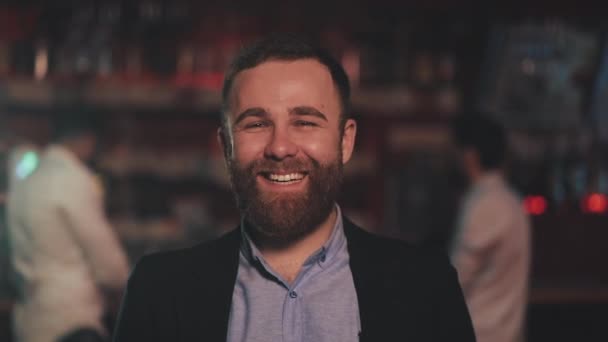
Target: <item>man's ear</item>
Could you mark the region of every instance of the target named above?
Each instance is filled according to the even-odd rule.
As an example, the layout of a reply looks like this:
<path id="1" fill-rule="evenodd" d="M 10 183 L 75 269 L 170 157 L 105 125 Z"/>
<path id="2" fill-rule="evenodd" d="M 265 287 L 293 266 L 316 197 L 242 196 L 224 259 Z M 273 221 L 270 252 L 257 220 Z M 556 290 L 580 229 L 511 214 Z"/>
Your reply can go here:
<path id="1" fill-rule="evenodd" d="M 473 148 L 466 148 L 463 152 L 463 156 L 464 166 L 468 174 L 476 174 L 482 171 L 481 157 L 478 151 Z"/>
<path id="2" fill-rule="evenodd" d="M 345 164 L 349 161 L 352 155 L 354 148 L 356 136 L 357 129 L 357 125 L 355 119 L 349 119 L 345 121 L 343 133 L 341 150 L 342 148 L 342 163 Z"/>
<path id="3" fill-rule="evenodd" d="M 219 126 L 217 130 L 217 138 L 218 142 L 221 147 L 222 148 L 225 160 L 228 161 L 231 155 L 232 155 L 231 146 L 230 142 L 228 140 L 229 138 L 223 126 Z"/>

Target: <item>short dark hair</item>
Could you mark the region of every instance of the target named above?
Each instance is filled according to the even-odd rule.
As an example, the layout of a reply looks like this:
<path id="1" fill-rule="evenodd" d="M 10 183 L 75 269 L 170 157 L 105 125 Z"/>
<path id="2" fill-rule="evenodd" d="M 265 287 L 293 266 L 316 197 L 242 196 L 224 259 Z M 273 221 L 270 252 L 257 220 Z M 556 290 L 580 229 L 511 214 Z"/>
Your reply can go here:
<path id="1" fill-rule="evenodd" d="M 85 110 L 79 110 L 67 109 L 53 115 L 52 120 L 52 125 L 53 133 L 52 135 L 53 141 L 58 142 L 63 141 L 67 139 L 76 138 L 83 135 L 91 135 L 98 136 L 101 130 L 99 118 L 96 114 Z"/>
<path id="2" fill-rule="evenodd" d="M 459 115 L 452 120 L 451 127 L 452 139 L 457 146 L 467 148 L 472 148 L 478 153 L 481 165 L 484 170 L 498 169 L 502 166 L 506 158 L 507 140 L 504 127 L 498 122 L 490 118 L 489 115 L 477 112 L 470 112 L 463 115 Z"/>
<path id="3" fill-rule="evenodd" d="M 277 33 L 268 36 L 242 49 L 236 56 L 230 65 L 225 75 L 222 91 L 222 123 L 225 124 L 225 114 L 229 106 L 229 99 L 236 76 L 244 70 L 253 68 L 267 61 L 273 60 L 286 61 L 293 61 L 303 59 L 314 59 L 323 65 L 327 68 L 338 91 L 342 110 L 340 117 L 343 124 L 350 115 L 350 85 L 348 77 L 345 71 L 339 62 L 326 50 L 313 44 L 308 40 L 295 34 L 287 33 Z"/>

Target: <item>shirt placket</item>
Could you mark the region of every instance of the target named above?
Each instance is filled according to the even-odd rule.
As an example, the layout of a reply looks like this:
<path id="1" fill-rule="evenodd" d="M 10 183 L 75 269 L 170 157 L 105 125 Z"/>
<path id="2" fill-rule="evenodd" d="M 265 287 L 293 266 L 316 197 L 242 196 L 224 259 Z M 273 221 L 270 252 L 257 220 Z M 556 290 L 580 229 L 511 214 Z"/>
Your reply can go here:
<path id="1" fill-rule="evenodd" d="M 303 329 L 304 325 L 303 318 L 304 305 L 302 291 L 307 281 L 314 277 L 318 273 L 322 271 L 319 263 L 324 262 L 326 257 L 326 251 L 324 249 L 316 255 L 311 257 L 304 265 L 300 273 L 297 277 L 292 286 L 285 284 L 287 291 L 285 296 L 283 322 L 283 334 L 285 342 L 303 342 Z"/>
<path id="2" fill-rule="evenodd" d="M 302 313 L 301 304 L 302 299 L 296 287 L 286 290 L 283 317 L 283 340 L 286 342 L 302 342 L 301 318 Z"/>

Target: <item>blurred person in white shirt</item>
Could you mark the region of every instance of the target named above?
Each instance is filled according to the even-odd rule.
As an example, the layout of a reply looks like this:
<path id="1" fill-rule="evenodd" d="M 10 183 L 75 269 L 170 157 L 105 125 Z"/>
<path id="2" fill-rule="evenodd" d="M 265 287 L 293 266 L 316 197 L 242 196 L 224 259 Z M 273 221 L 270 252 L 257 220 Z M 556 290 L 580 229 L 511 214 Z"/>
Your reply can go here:
<path id="1" fill-rule="evenodd" d="M 87 164 L 94 157 L 97 141 L 95 122 L 83 112 L 78 115 L 63 115 L 58 119 L 53 143 L 43 151 L 38 167 L 25 180 L 15 183 L 8 196 L 8 235 L 11 248 L 11 259 L 17 296 L 13 311 L 13 331 L 17 342 L 66 341 L 102 341 L 109 336 L 103 323 L 108 298 L 121 292 L 128 276 L 129 268 L 126 256 L 112 228 L 105 217 L 102 188 Z"/>
<path id="2" fill-rule="evenodd" d="M 463 200 L 450 254 L 452 262 L 458 272 L 459 278 L 471 316 L 478 342 L 511 342 L 523 340 L 528 291 L 530 256 L 530 233 L 529 220 L 523 209 L 521 201 L 505 180 L 502 170 L 505 158 L 507 142 L 505 130 L 501 125 L 488 117 L 476 113 L 455 118 L 452 124 L 452 138 L 458 150 L 464 171 L 470 183 L 470 187 Z"/>
<path id="3" fill-rule="evenodd" d="M 6 203 L 8 196 L 15 184 L 25 179 L 37 166 L 39 159 L 39 147 L 26 139 L 11 131 L 7 122 L 0 120 L 0 299 L 11 299 L 14 295 L 13 287 L 9 279 L 11 272 L 11 267 L 9 261 L 9 250 L 10 246 L 8 241 L 7 232 Z"/>

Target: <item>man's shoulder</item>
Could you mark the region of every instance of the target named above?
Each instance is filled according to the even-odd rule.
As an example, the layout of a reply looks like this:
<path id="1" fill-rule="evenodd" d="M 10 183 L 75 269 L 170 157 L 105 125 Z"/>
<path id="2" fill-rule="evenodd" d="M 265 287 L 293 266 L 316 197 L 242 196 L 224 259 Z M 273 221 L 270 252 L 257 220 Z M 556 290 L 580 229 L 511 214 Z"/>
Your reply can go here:
<path id="1" fill-rule="evenodd" d="M 502 180 L 502 181 L 489 184 L 480 188 L 475 194 L 473 201 L 477 207 L 509 207 L 515 205 L 519 205 L 521 202 L 521 197 L 506 181 Z"/>
<path id="2" fill-rule="evenodd" d="M 152 253 L 144 256 L 138 261 L 132 273 L 132 278 L 143 278 L 161 281 L 174 279 L 175 277 L 179 277 L 184 273 L 190 273 L 195 268 L 205 269 L 207 264 L 221 264 L 224 259 L 222 255 L 232 253 L 235 248 L 238 244 L 239 234 L 238 230 L 234 230 L 215 239 L 203 242 L 191 247 L 180 249 Z"/>
<path id="3" fill-rule="evenodd" d="M 439 247 L 415 244 L 399 239 L 383 236 L 363 229 L 347 221 L 345 228 L 349 237 L 349 243 L 356 244 L 353 253 L 364 254 L 366 258 L 371 258 L 377 263 L 394 266 L 410 266 L 415 268 L 422 267 L 427 267 L 431 265 L 438 266 L 442 268 L 449 267 L 450 263 L 445 249 Z"/>
<path id="4" fill-rule="evenodd" d="M 474 197 L 470 201 L 464 212 L 466 226 L 470 222 L 479 223 L 480 227 L 487 231 L 487 228 L 497 226 L 496 224 L 502 222 L 502 227 L 508 227 L 507 223 L 521 220 L 525 220 L 526 214 L 523 205 L 522 198 L 512 189 L 504 185 L 497 185 L 480 192 Z"/>
<path id="5" fill-rule="evenodd" d="M 455 271 L 451 265 L 445 249 L 437 247 L 432 247 L 425 245 L 419 245 L 396 239 L 377 235 L 352 226 L 345 228 L 351 238 L 348 242 L 351 267 L 354 279 L 368 291 L 372 292 L 374 297 L 384 297 L 386 293 L 392 293 L 397 290 L 405 292 L 397 297 L 403 299 L 414 293 L 421 298 L 431 298 L 434 294 L 446 291 L 445 286 L 454 286 L 446 284 L 446 279 L 451 279 L 455 277 Z"/>

